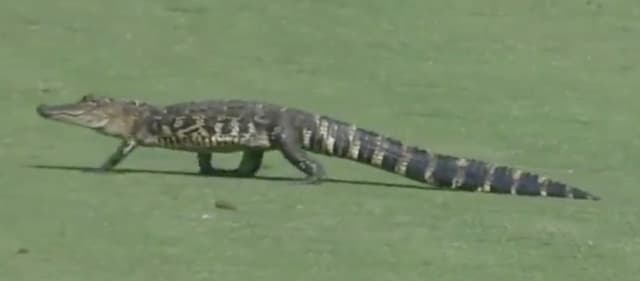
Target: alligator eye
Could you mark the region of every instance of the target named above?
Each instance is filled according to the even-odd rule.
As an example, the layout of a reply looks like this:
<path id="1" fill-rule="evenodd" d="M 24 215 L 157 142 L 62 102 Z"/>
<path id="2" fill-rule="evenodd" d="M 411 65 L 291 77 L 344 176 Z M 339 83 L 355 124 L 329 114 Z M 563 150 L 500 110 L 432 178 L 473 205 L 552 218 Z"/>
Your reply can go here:
<path id="1" fill-rule="evenodd" d="M 94 96 L 91 94 L 86 94 L 88 95 L 84 95 L 81 99 L 82 102 L 87 102 L 92 101 L 94 100 Z"/>
<path id="2" fill-rule="evenodd" d="M 147 105 L 147 103 L 143 101 L 139 100 L 131 100 L 128 102 L 136 107 L 142 107 L 146 105 Z"/>

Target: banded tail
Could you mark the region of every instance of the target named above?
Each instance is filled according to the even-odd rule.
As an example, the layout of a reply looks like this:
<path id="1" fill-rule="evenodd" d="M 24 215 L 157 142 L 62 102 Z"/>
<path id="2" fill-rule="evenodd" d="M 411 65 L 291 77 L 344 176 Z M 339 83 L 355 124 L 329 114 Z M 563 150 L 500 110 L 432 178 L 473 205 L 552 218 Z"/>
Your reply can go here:
<path id="1" fill-rule="evenodd" d="M 315 116 L 314 122 L 302 130 L 303 149 L 317 153 L 351 160 L 379 168 L 383 170 L 403 176 L 410 179 L 437 187 L 447 187 L 458 190 L 505 194 L 581 199 L 600 200 L 599 197 L 582 190 L 537 174 L 506 166 L 497 165 L 474 159 L 470 159 L 435 153 L 418 147 L 405 145 L 401 141 L 381 135 L 369 130 L 358 128 L 354 125 L 322 116 Z"/>

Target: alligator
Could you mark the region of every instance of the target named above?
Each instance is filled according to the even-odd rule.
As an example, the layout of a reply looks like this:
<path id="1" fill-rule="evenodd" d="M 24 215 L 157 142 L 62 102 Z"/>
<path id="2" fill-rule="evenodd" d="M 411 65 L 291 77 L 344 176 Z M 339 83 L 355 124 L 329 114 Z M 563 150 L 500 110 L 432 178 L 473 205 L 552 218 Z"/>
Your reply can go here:
<path id="1" fill-rule="evenodd" d="M 311 153 L 355 161 L 434 187 L 473 192 L 595 200 L 600 200 L 600 197 L 573 186 L 551 179 L 545 176 L 513 167 L 495 164 L 475 159 L 453 156 L 406 144 L 398 140 L 352 124 L 323 115 L 281 105 L 237 99 L 207 100 L 177 103 L 165 106 L 157 106 L 143 101 L 88 94 L 75 102 L 53 105 L 38 104 L 36 111 L 42 118 L 91 129 L 101 134 L 119 139 L 120 143 L 116 150 L 94 171 L 107 173 L 120 163 L 138 147 L 153 147 L 195 153 L 200 174 L 215 176 L 250 177 L 255 175 L 261 167 L 265 152 L 279 151 L 286 160 L 305 176 L 300 180 L 307 184 L 318 184 L 328 177 L 323 165 L 309 154 Z M 212 154 L 241 152 L 242 156 L 237 167 L 229 170 L 212 166 Z"/>

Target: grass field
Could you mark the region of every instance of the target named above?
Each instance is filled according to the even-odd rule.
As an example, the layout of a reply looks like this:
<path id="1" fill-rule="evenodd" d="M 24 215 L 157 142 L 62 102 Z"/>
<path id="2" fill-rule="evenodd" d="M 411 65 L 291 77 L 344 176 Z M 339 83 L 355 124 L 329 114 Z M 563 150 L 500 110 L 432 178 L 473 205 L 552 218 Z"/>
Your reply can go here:
<path id="1" fill-rule="evenodd" d="M 637 125 L 640 82 L 640 5 L 634 0 L 524 0 L 352 1 L 324 0 L 221 1 L 27 0 L 0 2 L 0 158 L 0 281 L 214 280 L 546 280 L 638 280 L 640 257 L 640 190 L 635 173 L 640 159 L 640 132 Z M 197 166 L 192 154 L 145 149 L 136 151 L 121 167 L 131 172 L 100 175 L 65 169 L 35 169 L 33 165 L 94 167 L 114 150 L 117 142 L 80 129 L 44 121 L 34 113 L 36 104 L 71 101 L 86 93 L 139 98 L 158 104 L 212 98 L 250 98 L 290 105 L 328 114 L 433 150 L 527 168 L 579 186 L 604 198 L 598 202 L 559 200 L 398 188 L 393 186 L 412 182 L 356 163 L 321 157 L 334 181 L 315 188 L 266 178 L 237 180 L 193 176 Z M 261 176 L 298 178 L 302 176 L 277 153 L 268 154 Z M 213 200 L 227 200 L 239 206 L 236 212 L 214 209 Z M 238 155 L 219 156 L 220 164 L 231 168 L 238 160 Z"/>

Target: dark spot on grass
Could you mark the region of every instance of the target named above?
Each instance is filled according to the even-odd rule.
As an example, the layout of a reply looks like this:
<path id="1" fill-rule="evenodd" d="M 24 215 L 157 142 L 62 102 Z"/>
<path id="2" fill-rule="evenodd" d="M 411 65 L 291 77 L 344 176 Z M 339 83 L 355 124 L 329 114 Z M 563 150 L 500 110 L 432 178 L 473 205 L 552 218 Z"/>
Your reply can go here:
<path id="1" fill-rule="evenodd" d="M 47 94 L 45 93 L 50 93 L 54 91 L 54 89 L 50 87 L 43 87 L 39 89 L 39 92 L 42 93 Z"/>
<path id="2" fill-rule="evenodd" d="M 28 254 L 29 252 L 29 250 L 25 248 L 19 248 L 16 253 L 17 254 L 21 255 Z"/>
<path id="3" fill-rule="evenodd" d="M 625 73 L 631 72 L 635 70 L 636 66 L 637 65 L 628 64 L 626 64 L 619 67 L 620 72 Z"/>
<path id="4" fill-rule="evenodd" d="M 220 200 L 218 202 L 218 199 L 215 203 L 215 207 L 219 209 L 232 210 L 237 210 L 237 207 L 231 203 L 226 201 Z"/>
<path id="5" fill-rule="evenodd" d="M 595 9 L 600 9 L 604 6 L 603 5 L 601 2 L 593 0 L 587 0 L 586 3 L 587 6 L 597 8 Z"/>
<path id="6" fill-rule="evenodd" d="M 590 120 L 575 118 L 570 118 L 566 120 L 574 124 L 585 126 L 590 126 L 594 123 Z"/>
<path id="7" fill-rule="evenodd" d="M 41 26 L 42 25 L 41 22 L 35 19 L 31 18 L 22 18 L 21 21 L 22 24 L 30 28 L 36 28 Z"/>

